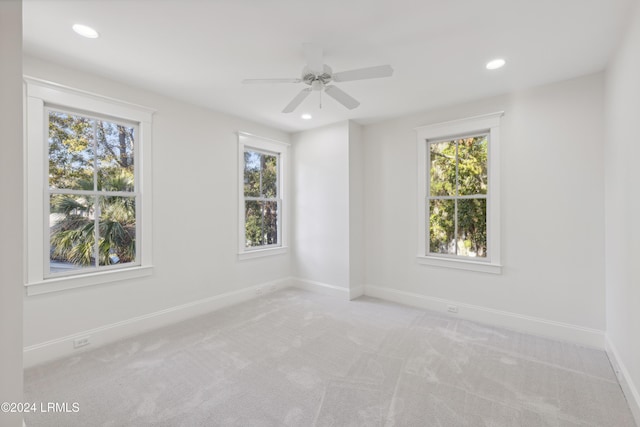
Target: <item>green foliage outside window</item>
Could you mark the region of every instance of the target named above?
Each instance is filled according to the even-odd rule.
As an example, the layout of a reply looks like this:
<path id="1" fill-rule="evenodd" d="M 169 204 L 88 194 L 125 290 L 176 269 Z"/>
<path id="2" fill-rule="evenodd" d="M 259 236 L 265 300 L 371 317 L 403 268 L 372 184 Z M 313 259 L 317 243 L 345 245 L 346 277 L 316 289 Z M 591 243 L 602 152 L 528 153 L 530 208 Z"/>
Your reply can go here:
<path id="1" fill-rule="evenodd" d="M 429 251 L 433 253 L 481 257 L 487 257 L 487 206 L 486 199 L 488 178 L 487 169 L 488 141 L 485 135 L 431 143 L 429 145 L 430 160 L 429 231 Z"/>
<path id="2" fill-rule="evenodd" d="M 48 143 L 50 206 L 50 257 L 52 261 L 79 266 L 109 265 L 136 261 L 136 211 L 134 159 L 134 128 L 106 121 L 63 112 L 51 111 L 49 115 L 49 134 Z M 99 192 L 116 192 L 117 195 L 104 195 Z M 96 234 L 96 217 L 99 228 Z"/>
<path id="3" fill-rule="evenodd" d="M 278 155 L 249 150 L 244 152 L 244 185 L 245 207 L 245 247 L 254 247 L 278 244 Z"/>

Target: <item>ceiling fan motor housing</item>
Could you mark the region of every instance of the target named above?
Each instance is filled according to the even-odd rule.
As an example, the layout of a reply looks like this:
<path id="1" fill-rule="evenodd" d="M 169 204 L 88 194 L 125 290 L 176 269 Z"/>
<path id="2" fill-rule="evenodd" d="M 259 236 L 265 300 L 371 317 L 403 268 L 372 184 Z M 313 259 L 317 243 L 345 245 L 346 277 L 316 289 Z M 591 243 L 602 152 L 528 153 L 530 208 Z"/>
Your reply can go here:
<path id="1" fill-rule="evenodd" d="M 302 79 L 304 83 L 310 86 L 315 90 L 320 90 L 327 84 L 332 81 L 332 70 L 328 65 L 323 65 L 323 71 L 320 75 L 315 73 L 305 66 L 302 71 Z"/>

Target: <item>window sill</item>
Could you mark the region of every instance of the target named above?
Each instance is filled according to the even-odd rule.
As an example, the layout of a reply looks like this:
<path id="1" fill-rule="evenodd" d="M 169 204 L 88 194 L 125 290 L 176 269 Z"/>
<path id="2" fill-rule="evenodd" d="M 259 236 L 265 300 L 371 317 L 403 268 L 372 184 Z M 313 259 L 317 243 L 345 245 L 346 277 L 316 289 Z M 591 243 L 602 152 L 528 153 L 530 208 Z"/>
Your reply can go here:
<path id="1" fill-rule="evenodd" d="M 242 260 L 251 259 L 269 256 L 284 254 L 288 252 L 288 247 L 284 246 L 272 248 L 263 249 L 259 249 L 241 252 L 238 255 L 238 260 Z"/>
<path id="2" fill-rule="evenodd" d="M 105 271 L 80 275 L 54 278 L 26 284 L 26 294 L 30 296 L 72 289 L 101 284 L 125 280 L 149 276 L 152 274 L 153 266 L 138 266 L 124 269 Z"/>
<path id="3" fill-rule="evenodd" d="M 417 261 L 419 264 L 432 266 L 449 268 L 495 274 L 502 274 L 502 265 L 482 262 L 454 259 L 444 258 L 429 256 L 418 256 Z"/>

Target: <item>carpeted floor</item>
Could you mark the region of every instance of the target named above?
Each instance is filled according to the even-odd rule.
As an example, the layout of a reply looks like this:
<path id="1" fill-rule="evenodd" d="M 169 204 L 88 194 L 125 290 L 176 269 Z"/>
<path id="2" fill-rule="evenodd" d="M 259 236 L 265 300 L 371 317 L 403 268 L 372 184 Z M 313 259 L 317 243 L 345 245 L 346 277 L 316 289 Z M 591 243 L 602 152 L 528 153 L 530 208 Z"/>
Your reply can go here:
<path id="1" fill-rule="evenodd" d="M 79 413 L 26 413 L 26 426 L 303 426 L 540 426 L 636 426 L 605 352 L 494 328 L 435 313 L 367 298 L 349 302 L 294 289 L 286 289 L 240 305 L 25 371 L 25 402 L 79 402 Z"/>

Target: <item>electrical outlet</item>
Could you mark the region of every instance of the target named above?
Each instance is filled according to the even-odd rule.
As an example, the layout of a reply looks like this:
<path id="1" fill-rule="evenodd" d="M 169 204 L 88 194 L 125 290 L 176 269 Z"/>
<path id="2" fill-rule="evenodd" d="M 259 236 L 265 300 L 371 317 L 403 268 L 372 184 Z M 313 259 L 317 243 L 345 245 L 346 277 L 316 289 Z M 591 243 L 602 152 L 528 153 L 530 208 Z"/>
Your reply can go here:
<path id="1" fill-rule="evenodd" d="M 80 338 L 74 339 L 73 344 L 74 348 L 78 348 L 86 346 L 90 344 L 90 337 L 88 336 L 84 337 L 82 337 Z"/>
<path id="2" fill-rule="evenodd" d="M 447 311 L 450 313 L 458 313 L 458 307 L 454 305 L 448 305 L 447 307 Z"/>

